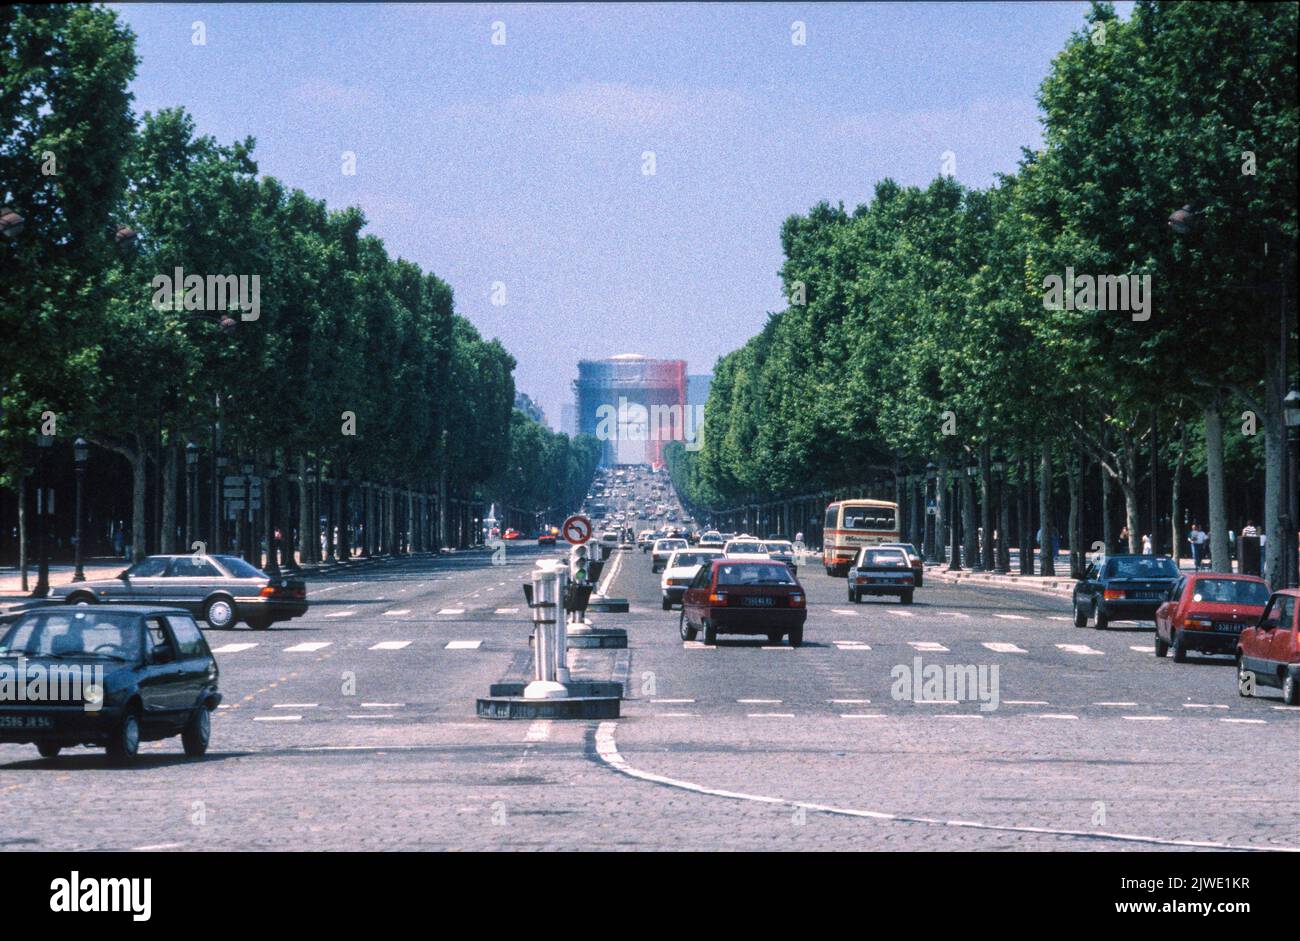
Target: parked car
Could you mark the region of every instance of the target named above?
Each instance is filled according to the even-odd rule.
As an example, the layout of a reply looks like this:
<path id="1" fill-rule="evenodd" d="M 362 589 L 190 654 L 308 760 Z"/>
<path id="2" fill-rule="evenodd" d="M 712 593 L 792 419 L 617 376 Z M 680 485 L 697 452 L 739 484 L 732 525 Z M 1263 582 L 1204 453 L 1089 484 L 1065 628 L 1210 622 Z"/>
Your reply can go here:
<path id="1" fill-rule="evenodd" d="M 909 543 L 881 543 L 880 548 L 898 548 L 904 550 L 909 558 L 909 563 L 912 569 L 916 588 L 923 588 L 924 563 L 915 546 Z"/>
<path id="2" fill-rule="evenodd" d="M 670 610 L 673 605 L 680 603 L 686 588 L 691 582 L 701 567 L 719 556 L 719 552 L 715 550 L 688 548 L 674 551 L 669 557 L 660 580 L 662 606 L 663 610 Z"/>
<path id="3" fill-rule="evenodd" d="M 1239 692 L 1243 696 L 1250 696 L 1261 686 L 1280 689 L 1285 705 L 1300 705 L 1300 589 L 1285 589 L 1273 593 L 1257 624 L 1243 630 L 1239 636 L 1236 650 Z"/>
<path id="4" fill-rule="evenodd" d="M 1220 573 L 1198 573 L 1182 576 L 1170 591 L 1169 600 L 1160 605 L 1156 612 L 1155 655 L 1164 658 L 1172 648 L 1174 662 L 1184 662 L 1189 651 L 1225 654 L 1235 653 L 1239 632 L 1259 621 L 1269 598 L 1269 587 L 1263 579 L 1255 576 Z"/>
<path id="5" fill-rule="evenodd" d="M 669 558 L 674 551 L 688 548 L 688 544 L 684 538 L 662 538 L 655 541 L 651 550 L 652 572 L 656 574 L 663 570 Z"/>
<path id="6" fill-rule="evenodd" d="M 1086 627 L 1091 616 L 1097 629 L 1105 629 L 1112 620 L 1139 620 L 1154 619 L 1157 610 L 1167 599 L 1180 574 L 1174 561 L 1168 557 L 1145 555 L 1118 555 L 1105 557 L 1089 563 L 1082 578 L 1076 583 L 1072 595 L 1075 627 Z"/>
<path id="7" fill-rule="evenodd" d="M 714 645 L 719 634 L 766 634 L 770 643 L 775 644 L 787 636 L 791 647 L 798 647 L 802 642 L 807 613 L 805 591 L 785 565 L 769 560 L 737 559 L 720 558 L 702 566 L 683 595 L 679 632 L 683 640 L 692 641 L 702 629 L 705 644 Z"/>
<path id="8" fill-rule="evenodd" d="M 135 756 L 140 743 L 180 735 L 185 753 L 194 758 L 207 752 L 210 734 L 210 714 L 220 702 L 217 664 L 191 613 L 174 607 L 116 606 L 109 608 L 73 607 L 48 605 L 11 617 L 0 638 L 0 662 L 7 670 L 24 669 L 29 677 L 38 666 L 46 676 L 67 677 L 58 684 L 46 683 L 46 688 L 61 699 L 0 699 L 0 742 L 35 744 L 42 757 L 55 758 L 62 748 L 80 745 L 106 748 L 111 759 L 127 762 Z"/>
<path id="9" fill-rule="evenodd" d="M 50 597 L 71 604 L 148 604 L 178 607 L 203 620 L 213 629 L 227 629 L 242 621 L 255 629 L 267 629 L 272 623 L 299 617 L 308 610 L 305 583 L 300 579 L 270 576 L 236 555 L 150 555 L 111 579 L 97 579 L 63 585 L 52 590 Z"/>
<path id="10" fill-rule="evenodd" d="M 863 595 L 896 595 L 902 604 L 912 604 L 914 595 L 915 577 L 907 553 L 899 548 L 861 547 L 846 573 L 848 600 L 852 603 L 860 603 Z"/>

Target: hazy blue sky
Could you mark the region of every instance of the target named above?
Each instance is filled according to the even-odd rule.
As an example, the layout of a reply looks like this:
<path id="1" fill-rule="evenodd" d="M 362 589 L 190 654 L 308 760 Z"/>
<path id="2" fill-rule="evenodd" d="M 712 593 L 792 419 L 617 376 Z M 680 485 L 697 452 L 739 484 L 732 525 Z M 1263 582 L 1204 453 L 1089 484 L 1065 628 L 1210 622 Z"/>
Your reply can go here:
<path id="1" fill-rule="evenodd" d="M 783 220 L 823 199 L 855 207 L 887 175 L 905 184 L 925 184 L 939 172 L 942 152 L 955 152 L 957 179 L 976 187 L 1015 167 L 1021 147 L 1041 141 L 1034 92 L 1070 33 L 1082 25 L 1086 3 L 579 5 L 124 5 L 116 8 L 136 32 L 142 62 L 134 89 L 138 111 L 184 104 L 202 132 L 226 141 L 252 134 L 260 169 L 337 207 L 358 204 L 391 251 L 450 281 L 460 311 L 486 335 L 500 337 L 518 360 L 517 386 L 539 400 L 556 426 L 579 358 L 630 352 L 688 359 L 691 372 L 710 372 L 715 359 L 760 330 L 768 310 L 781 309 L 779 228 Z M 791 22 L 806 22 L 807 45 L 791 44 Z M 341 173 L 343 151 L 357 154 L 356 176 Z M 506 305 L 491 304 L 493 282 L 506 284 Z M 190 42 L 196 19 L 206 27 L 206 47 Z M 643 175 L 644 151 L 655 152 L 656 174 Z M 505 23 L 505 45 L 491 44 L 495 21 Z"/>

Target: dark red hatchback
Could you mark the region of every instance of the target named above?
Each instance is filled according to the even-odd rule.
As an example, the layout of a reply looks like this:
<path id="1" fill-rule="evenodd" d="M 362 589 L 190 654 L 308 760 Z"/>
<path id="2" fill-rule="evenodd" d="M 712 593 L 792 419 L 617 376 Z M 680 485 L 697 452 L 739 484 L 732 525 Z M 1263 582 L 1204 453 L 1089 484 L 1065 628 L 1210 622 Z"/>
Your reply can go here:
<path id="1" fill-rule="evenodd" d="M 785 564 L 769 560 L 753 559 L 718 559 L 702 567 L 684 593 L 678 629 L 683 640 L 693 641 L 702 629 L 705 644 L 714 645 L 719 634 L 751 634 L 766 635 L 772 644 L 778 643 L 787 636 L 791 647 L 802 644 L 804 625 L 807 617 L 806 596 L 803 588 Z"/>

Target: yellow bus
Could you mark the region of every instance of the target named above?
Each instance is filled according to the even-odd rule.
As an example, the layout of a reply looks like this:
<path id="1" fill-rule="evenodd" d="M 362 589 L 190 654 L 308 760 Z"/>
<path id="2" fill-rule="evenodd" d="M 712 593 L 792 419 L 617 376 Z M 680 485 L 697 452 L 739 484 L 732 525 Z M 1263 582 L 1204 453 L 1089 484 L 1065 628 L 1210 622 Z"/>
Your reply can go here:
<path id="1" fill-rule="evenodd" d="M 893 502 L 868 499 L 852 499 L 833 502 L 826 509 L 823 537 L 823 561 L 827 574 L 836 577 L 844 577 L 859 549 L 866 546 L 899 541 L 898 505 Z"/>

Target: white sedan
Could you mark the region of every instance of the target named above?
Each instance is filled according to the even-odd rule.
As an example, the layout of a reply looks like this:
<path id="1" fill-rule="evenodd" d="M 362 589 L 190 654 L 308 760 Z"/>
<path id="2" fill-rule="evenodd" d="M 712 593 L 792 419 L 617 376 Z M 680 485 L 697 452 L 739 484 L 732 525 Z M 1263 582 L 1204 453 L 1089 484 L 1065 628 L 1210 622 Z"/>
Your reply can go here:
<path id="1" fill-rule="evenodd" d="M 675 551 L 670 555 L 660 581 L 663 610 L 669 610 L 676 604 L 680 603 L 684 592 L 701 567 L 721 555 L 719 550 L 690 548 Z"/>
<path id="2" fill-rule="evenodd" d="M 672 553 L 677 550 L 690 548 L 687 540 L 679 538 L 662 538 L 655 541 L 651 551 L 652 573 L 658 573 L 663 569 Z"/>

